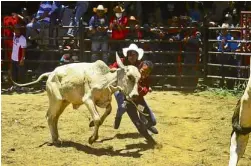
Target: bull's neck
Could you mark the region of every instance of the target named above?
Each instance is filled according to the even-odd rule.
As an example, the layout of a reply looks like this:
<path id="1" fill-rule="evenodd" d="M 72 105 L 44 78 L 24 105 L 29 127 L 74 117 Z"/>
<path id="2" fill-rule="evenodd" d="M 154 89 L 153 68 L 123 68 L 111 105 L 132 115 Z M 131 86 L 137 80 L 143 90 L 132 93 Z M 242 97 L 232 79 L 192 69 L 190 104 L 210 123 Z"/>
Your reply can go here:
<path id="1" fill-rule="evenodd" d="M 107 80 L 107 85 L 106 83 L 107 86 L 112 85 L 113 86 L 117 86 L 118 82 L 117 72 L 113 72 L 112 74 L 111 72 L 105 75 L 105 76 Z"/>

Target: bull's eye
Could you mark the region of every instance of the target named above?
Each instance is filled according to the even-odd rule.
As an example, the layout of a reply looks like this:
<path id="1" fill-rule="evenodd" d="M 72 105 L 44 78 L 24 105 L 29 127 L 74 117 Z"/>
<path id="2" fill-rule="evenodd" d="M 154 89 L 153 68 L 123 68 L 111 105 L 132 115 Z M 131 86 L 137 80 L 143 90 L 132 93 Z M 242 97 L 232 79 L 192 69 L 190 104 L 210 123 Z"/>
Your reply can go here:
<path id="1" fill-rule="evenodd" d="M 128 78 L 130 81 L 134 82 L 135 80 L 135 78 L 133 76 L 129 75 Z"/>

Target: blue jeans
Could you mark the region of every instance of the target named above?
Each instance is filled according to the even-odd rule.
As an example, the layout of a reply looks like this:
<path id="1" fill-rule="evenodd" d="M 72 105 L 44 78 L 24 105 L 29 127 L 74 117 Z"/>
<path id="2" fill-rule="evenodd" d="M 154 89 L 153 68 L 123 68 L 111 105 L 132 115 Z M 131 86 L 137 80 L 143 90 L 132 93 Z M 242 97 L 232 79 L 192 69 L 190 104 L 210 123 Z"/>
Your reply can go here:
<path id="1" fill-rule="evenodd" d="M 125 99 L 125 96 L 120 92 L 115 92 L 115 98 L 117 102 L 118 106 L 117 112 L 116 114 L 116 118 L 121 118 L 126 111 L 127 111 L 128 114 L 133 122 L 134 123 L 133 119 L 138 119 L 133 116 L 138 116 L 138 114 L 133 114 L 132 116 L 132 112 L 137 112 L 136 107 L 132 104 L 130 103 L 128 107 L 129 109 L 130 107 L 130 111 L 128 111 L 122 106 Z M 154 114 L 147 104 L 143 97 L 139 99 L 135 104 L 139 104 L 143 106 L 145 108 L 143 112 L 149 115 L 150 116 L 145 116 L 141 114 L 140 115 L 140 120 L 144 122 L 147 120 L 148 124 L 148 126 L 155 126 L 156 124 L 156 119 Z M 132 117 L 134 118 L 131 118 Z"/>
<path id="2" fill-rule="evenodd" d="M 93 41 L 92 44 L 92 51 L 108 51 L 108 42 L 106 41 L 101 41 L 103 42 L 97 41 Z M 93 53 L 91 58 L 91 62 L 95 62 L 95 61 L 99 60 L 101 55 L 96 54 L 98 53 Z M 107 65 L 108 63 L 108 53 L 106 52 L 107 53 L 103 53 L 103 60 Z"/>
<path id="3" fill-rule="evenodd" d="M 71 21 L 69 26 L 79 26 L 79 21 L 80 19 L 83 15 L 88 9 L 89 3 L 84 1 L 85 2 L 81 1 L 78 1 L 76 5 L 77 6 L 75 16 L 73 20 Z M 68 32 L 66 33 L 69 35 L 71 35 L 76 36 L 78 29 L 76 28 L 69 28 Z"/>
<path id="4" fill-rule="evenodd" d="M 32 37 L 36 35 L 35 30 L 35 29 L 48 28 L 50 24 L 50 23 L 42 21 L 35 21 L 37 22 L 27 24 L 26 27 L 26 37 L 27 39 L 30 35 Z"/>
<path id="5" fill-rule="evenodd" d="M 22 66 L 20 66 L 18 61 L 13 61 L 12 59 L 12 66 L 11 71 L 12 71 L 11 73 L 13 81 L 20 83 L 24 83 L 23 82 L 25 78 L 25 69 L 24 65 Z"/>

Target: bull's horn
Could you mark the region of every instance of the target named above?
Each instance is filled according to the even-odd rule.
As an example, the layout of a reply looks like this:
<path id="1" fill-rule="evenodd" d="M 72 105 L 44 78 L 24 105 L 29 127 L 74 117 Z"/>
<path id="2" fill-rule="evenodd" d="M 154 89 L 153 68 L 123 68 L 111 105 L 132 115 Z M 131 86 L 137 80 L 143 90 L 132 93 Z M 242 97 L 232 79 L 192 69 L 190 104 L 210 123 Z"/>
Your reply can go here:
<path id="1" fill-rule="evenodd" d="M 123 69 L 125 68 L 125 67 L 117 53 L 116 51 L 116 61 L 119 67 Z"/>

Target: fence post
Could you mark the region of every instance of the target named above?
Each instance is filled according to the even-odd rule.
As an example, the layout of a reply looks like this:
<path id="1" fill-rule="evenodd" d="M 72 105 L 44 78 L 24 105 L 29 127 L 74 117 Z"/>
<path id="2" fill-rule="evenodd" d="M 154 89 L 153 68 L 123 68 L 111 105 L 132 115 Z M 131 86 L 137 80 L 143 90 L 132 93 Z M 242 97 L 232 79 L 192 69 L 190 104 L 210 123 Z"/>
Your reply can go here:
<path id="1" fill-rule="evenodd" d="M 83 21 L 83 17 L 81 17 L 79 21 L 79 28 L 78 26 L 79 30 L 79 44 L 80 52 L 79 61 L 81 62 L 85 61 L 86 58 L 84 56 L 84 34 L 83 36 L 84 32 Z"/>
<path id="2" fill-rule="evenodd" d="M 205 82 L 207 77 L 208 71 L 208 65 L 207 67 L 208 59 L 208 43 L 209 31 L 206 20 L 204 20 L 203 25 L 203 35 L 204 33 L 203 38 L 203 61 L 204 75 L 204 79 L 203 81 Z"/>

